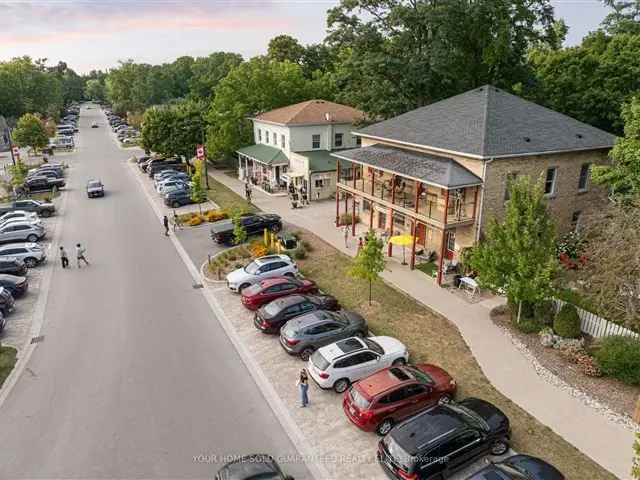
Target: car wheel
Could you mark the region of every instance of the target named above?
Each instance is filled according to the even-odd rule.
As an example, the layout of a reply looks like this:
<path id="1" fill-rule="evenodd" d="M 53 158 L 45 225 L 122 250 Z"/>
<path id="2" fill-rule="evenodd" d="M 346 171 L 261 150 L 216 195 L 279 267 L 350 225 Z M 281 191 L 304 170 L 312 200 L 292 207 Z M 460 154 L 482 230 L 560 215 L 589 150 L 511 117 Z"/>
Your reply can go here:
<path id="1" fill-rule="evenodd" d="M 450 403 L 452 400 L 452 398 L 450 394 L 445 394 L 438 400 L 438 404 L 440 404 L 441 405 Z"/>
<path id="2" fill-rule="evenodd" d="M 394 360 L 392 364 L 394 366 L 405 365 L 406 363 L 405 359 L 403 358 L 399 358 L 395 360 Z"/>
<path id="3" fill-rule="evenodd" d="M 27 241 L 31 243 L 33 243 L 37 242 L 38 238 L 38 236 L 34 234 L 31 234 L 27 236 Z"/>
<path id="4" fill-rule="evenodd" d="M 283 275 L 286 277 L 291 278 L 295 278 L 295 274 L 291 272 L 288 272 Z"/>
<path id="5" fill-rule="evenodd" d="M 28 268 L 33 268 L 37 265 L 37 261 L 35 258 L 29 257 L 24 260 L 25 264 Z"/>
<path id="6" fill-rule="evenodd" d="M 250 284 L 249 283 L 245 283 L 241 285 L 240 285 L 238 289 L 239 294 L 240 293 L 246 288 L 250 286 Z"/>
<path id="7" fill-rule="evenodd" d="M 51 216 L 51 212 L 48 210 L 44 210 L 40 212 L 40 216 L 44 217 L 46 218 Z"/>
<path id="8" fill-rule="evenodd" d="M 313 354 L 314 350 L 313 348 L 309 347 L 307 347 L 301 351 L 299 355 L 302 360 L 304 361 L 308 361 L 311 355 Z"/>
<path id="9" fill-rule="evenodd" d="M 490 450 L 491 454 L 495 456 L 499 456 L 504 454 L 508 451 L 509 447 L 508 443 L 503 439 L 502 439 L 494 441 L 494 442 L 491 446 Z"/>
<path id="10" fill-rule="evenodd" d="M 365 332 L 361 331 L 359 331 L 355 333 L 355 337 L 356 336 L 360 338 L 364 338 L 366 336 Z"/>
<path id="11" fill-rule="evenodd" d="M 173 202 L 172 204 L 172 208 L 179 208 L 181 206 L 179 202 L 175 201 L 177 202 Z"/>
<path id="12" fill-rule="evenodd" d="M 376 431 L 377 435 L 384 436 L 389 433 L 389 431 L 393 428 L 394 422 L 391 418 L 387 418 L 377 426 Z"/>
<path id="13" fill-rule="evenodd" d="M 340 379 L 334 383 L 333 388 L 336 393 L 344 393 L 349 387 L 350 383 L 348 379 L 344 378 Z"/>

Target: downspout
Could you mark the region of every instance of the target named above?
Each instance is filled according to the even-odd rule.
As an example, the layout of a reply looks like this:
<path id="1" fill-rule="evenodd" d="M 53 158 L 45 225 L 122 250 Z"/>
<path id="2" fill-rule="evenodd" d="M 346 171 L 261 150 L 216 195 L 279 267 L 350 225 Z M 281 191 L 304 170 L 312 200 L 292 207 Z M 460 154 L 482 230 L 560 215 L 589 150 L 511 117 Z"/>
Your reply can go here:
<path id="1" fill-rule="evenodd" d="M 485 191 L 486 179 L 486 175 L 487 165 L 493 162 L 495 158 L 491 158 L 483 162 L 482 181 L 482 185 L 480 202 L 478 218 L 476 230 L 476 237 L 475 242 L 478 243 L 480 239 L 480 235 L 482 226 L 483 208 Z"/>

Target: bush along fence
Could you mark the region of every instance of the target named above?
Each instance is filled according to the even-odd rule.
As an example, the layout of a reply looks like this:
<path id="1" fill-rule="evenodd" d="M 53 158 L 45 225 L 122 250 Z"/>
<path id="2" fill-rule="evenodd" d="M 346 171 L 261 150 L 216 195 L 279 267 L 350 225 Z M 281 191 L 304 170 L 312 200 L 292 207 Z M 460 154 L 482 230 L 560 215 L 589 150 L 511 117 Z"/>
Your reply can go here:
<path id="1" fill-rule="evenodd" d="M 577 311 L 580 318 L 582 332 L 587 334 L 595 338 L 602 338 L 610 336 L 629 336 L 640 340 L 640 334 L 615 323 L 609 321 L 581 308 L 576 306 Z M 558 299 L 554 299 L 555 308 L 556 314 L 568 302 Z"/>

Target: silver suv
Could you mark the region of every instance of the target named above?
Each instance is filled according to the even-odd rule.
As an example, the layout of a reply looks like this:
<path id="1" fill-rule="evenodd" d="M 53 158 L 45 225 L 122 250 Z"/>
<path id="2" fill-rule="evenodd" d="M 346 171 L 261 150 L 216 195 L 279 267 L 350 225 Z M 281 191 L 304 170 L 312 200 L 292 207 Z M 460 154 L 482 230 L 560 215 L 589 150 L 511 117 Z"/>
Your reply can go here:
<path id="1" fill-rule="evenodd" d="M 20 221 L 18 222 L 11 222 L 1 227 L 0 228 L 0 243 L 20 241 L 25 241 L 33 243 L 41 239 L 45 236 L 45 230 L 43 226 L 24 221 Z"/>
<path id="2" fill-rule="evenodd" d="M 0 246 L 0 258 L 6 257 L 22 259 L 27 267 L 32 268 L 45 261 L 47 259 L 43 247 L 35 243 L 14 243 Z"/>

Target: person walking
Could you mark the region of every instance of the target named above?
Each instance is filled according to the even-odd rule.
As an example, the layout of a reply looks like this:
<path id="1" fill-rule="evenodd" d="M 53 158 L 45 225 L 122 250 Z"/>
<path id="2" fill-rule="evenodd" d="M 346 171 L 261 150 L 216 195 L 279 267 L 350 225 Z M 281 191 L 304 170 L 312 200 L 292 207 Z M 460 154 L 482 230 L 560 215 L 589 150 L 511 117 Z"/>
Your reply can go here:
<path id="1" fill-rule="evenodd" d="M 163 223 L 165 230 L 165 236 L 169 236 L 169 221 L 167 216 L 165 214 L 163 217 Z"/>
<path id="2" fill-rule="evenodd" d="M 82 247 L 80 243 L 79 242 L 76 246 L 77 267 L 81 269 L 81 263 L 79 262 L 83 261 L 87 267 L 88 265 L 89 267 L 89 263 L 86 257 L 86 248 Z"/>
<path id="3" fill-rule="evenodd" d="M 306 371 L 307 370 L 303 368 L 300 373 L 298 380 L 295 384 L 298 386 L 300 394 L 301 408 L 307 407 L 309 403 L 308 394 L 308 387 L 309 389 L 308 380 L 308 376 Z"/>
<path id="4" fill-rule="evenodd" d="M 343 231 L 344 236 L 345 248 L 349 248 L 348 241 L 350 225 L 345 225 Z"/>
<path id="5" fill-rule="evenodd" d="M 67 253 L 63 246 L 60 246 L 60 257 L 63 270 L 64 269 L 68 268 L 69 264 L 69 261 Z"/>
<path id="6" fill-rule="evenodd" d="M 173 213 L 174 225 L 174 232 L 178 229 L 182 229 L 182 224 L 179 216 L 174 209 Z"/>
<path id="7" fill-rule="evenodd" d="M 363 238 L 361 237 L 359 237 L 358 241 L 358 245 L 357 252 L 359 253 L 363 247 Z"/>

